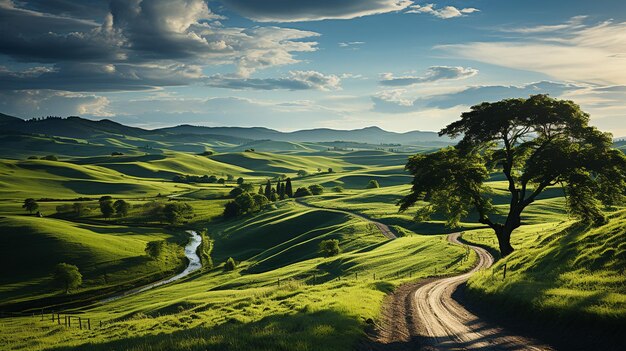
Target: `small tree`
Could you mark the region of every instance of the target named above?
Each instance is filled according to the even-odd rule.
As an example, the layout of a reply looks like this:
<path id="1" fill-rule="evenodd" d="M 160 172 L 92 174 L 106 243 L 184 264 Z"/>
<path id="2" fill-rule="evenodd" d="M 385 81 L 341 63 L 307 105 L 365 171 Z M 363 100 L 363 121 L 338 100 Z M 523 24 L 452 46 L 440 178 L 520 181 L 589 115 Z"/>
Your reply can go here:
<path id="1" fill-rule="evenodd" d="M 366 187 L 368 189 L 380 188 L 380 186 L 377 180 L 370 180 Z"/>
<path id="2" fill-rule="evenodd" d="M 99 204 L 100 210 L 104 218 L 107 219 L 111 217 L 115 211 L 114 207 L 113 206 L 113 202 L 110 200 L 106 200 L 104 201 L 100 201 Z"/>
<path id="3" fill-rule="evenodd" d="M 224 178 L 219 178 L 217 181 L 218 184 L 225 184 L 225 182 L 226 182 Z"/>
<path id="4" fill-rule="evenodd" d="M 234 201 L 239 207 L 241 211 L 241 213 L 245 213 L 253 211 L 255 203 L 251 195 L 247 193 L 243 193 L 235 198 Z"/>
<path id="5" fill-rule="evenodd" d="M 270 180 L 268 179 L 266 183 L 265 189 L 264 191 L 264 195 L 269 199 L 271 198 L 272 190 L 272 188 Z"/>
<path id="6" fill-rule="evenodd" d="M 319 195 L 323 194 L 324 190 L 324 188 L 322 185 L 316 184 L 308 187 L 308 188 L 313 195 Z"/>
<path id="7" fill-rule="evenodd" d="M 147 243 L 146 242 L 145 252 L 149 257 L 155 260 L 161 259 L 160 258 L 164 252 L 165 248 L 165 241 L 161 240 L 156 240 L 158 241 L 151 241 Z"/>
<path id="8" fill-rule="evenodd" d="M 185 203 L 181 203 L 176 202 L 172 203 L 169 203 L 163 207 L 163 214 L 164 218 L 168 223 L 172 224 L 176 224 L 181 222 L 185 219 L 190 219 L 193 215 L 193 209 L 190 204 Z"/>
<path id="9" fill-rule="evenodd" d="M 82 203 L 78 202 L 72 205 L 73 211 L 76 217 L 80 217 L 90 211 L 90 209 Z"/>
<path id="10" fill-rule="evenodd" d="M 320 243 L 319 247 L 320 249 L 320 253 L 326 257 L 330 257 L 338 255 L 341 251 L 339 245 L 339 240 L 335 239 L 330 239 L 328 240 L 324 240 Z"/>
<path id="11" fill-rule="evenodd" d="M 298 170 L 297 172 L 297 176 L 300 177 L 304 177 L 308 175 L 308 172 L 305 170 Z"/>
<path id="12" fill-rule="evenodd" d="M 292 198 L 294 195 L 291 180 L 291 178 L 287 178 L 285 184 L 285 195 L 290 198 Z"/>
<path id="13" fill-rule="evenodd" d="M 54 155 L 47 155 L 41 158 L 43 160 L 54 161 L 58 161 L 58 158 Z"/>
<path id="14" fill-rule="evenodd" d="M 294 197 L 298 198 L 299 197 L 303 197 L 312 195 L 311 191 L 307 188 L 303 187 L 297 189 L 294 195 Z"/>
<path id="15" fill-rule="evenodd" d="M 258 194 L 263 195 L 264 195 L 264 189 L 263 185 L 260 185 L 259 187 Z"/>
<path id="16" fill-rule="evenodd" d="M 244 178 L 240 177 L 239 177 L 236 182 L 240 185 L 244 183 Z"/>
<path id="17" fill-rule="evenodd" d="M 236 261 L 231 257 L 229 257 L 225 263 L 224 266 L 224 271 L 232 271 L 236 269 L 237 265 Z"/>
<path id="18" fill-rule="evenodd" d="M 253 197 L 254 206 L 254 210 L 256 211 L 260 210 L 269 203 L 269 199 L 267 199 L 264 195 L 260 194 L 255 194 Z"/>
<path id="19" fill-rule="evenodd" d="M 330 173 L 334 173 L 334 172 L 333 168 L 328 168 L 327 172 Z"/>
<path id="20" fill-rule="evenodd" d="M 341 193 L 344 191 L 344 188 L 341 186 L 336 186 L 332 188 L 333 193 L 334 192 Z"/>
<path id="21" fill-rule="evenodd" d="M 239 216 L 242 212 L 240 206 L 234 201 L 230 201 L 225 204 L 223 213 L 223 217 L 227 219 L 229 218 L 233 218 Z"/>
<path id="22" fill-rule="evenodd" d="M 30 213 L 32 214 L 34 211 L 38 210 L 39 206 L 35 199 L 31 198 L 29 198 L 25 200 L 22 206 L 22 208 L 26 210 Z"/>
<path id="23" fill-rule="evenodd" d="M 130 204 L 123 200 L 119 199 L 113 204 L 113 206 L 117 215 L 122 217 L 126 217 L 130 208 Z"/>
<path id="24" fill-rule="evenodd" d="M 317 170 L 318 173 L 321 173 L 322 171 L 322 169 L 318 167 Z"/>
<path id="25" fill-rule="evenodd" d="M 68 294 L 70 290 L 76 288 L 82 284 L 82 275 L 79 271 L 77 266 L 65 263 L 59 263 L 55 268 L 52 278 L 54 283 L 58 286 L 62 286 L 65 290 L 65 293 Z"/>
<path id="26" fill-rule="evenodd" d="M 229 192 L 229 196 L 233 198 L 234 198 L 244 193 L 244 190 L 242 188 L 238 187 L 235 188 L 234 188 Z"/>
<path id="27" fill-rule="evenodd" d="M 228 174 L 227 177 L 227 181 L 229 181 L 229 182 L 234 180 L 234 176 L 230 174 Z"/>
<path id="28" fill-rule="evenodd" d="M 241 188 L 244 192 L 252 192 L 254 188 L 254 185 L 250 183 L 242 183 L 237 187 Z"/>

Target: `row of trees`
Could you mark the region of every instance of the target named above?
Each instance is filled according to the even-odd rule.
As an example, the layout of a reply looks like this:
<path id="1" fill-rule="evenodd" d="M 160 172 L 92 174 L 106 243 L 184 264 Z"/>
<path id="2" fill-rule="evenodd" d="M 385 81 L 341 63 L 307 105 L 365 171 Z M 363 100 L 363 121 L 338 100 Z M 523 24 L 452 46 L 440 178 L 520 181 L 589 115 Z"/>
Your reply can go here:
<path id="1" fill-rule="evenodd" d="M 182 183 L 192 183 L 225 184 L 226 182 L 230 182 L 234 181 L 234 176 L 228 174 L 225 179 L 224 177 L 219 178 L 214 175 L 201 175 L 203 176 L 195 175 L 186 175 L 180 174 L 173 177 L 172 180 L 173 182 Z M 244 183 L 244 178 L 240 177 L 235 181 L 239 184 Z"/>

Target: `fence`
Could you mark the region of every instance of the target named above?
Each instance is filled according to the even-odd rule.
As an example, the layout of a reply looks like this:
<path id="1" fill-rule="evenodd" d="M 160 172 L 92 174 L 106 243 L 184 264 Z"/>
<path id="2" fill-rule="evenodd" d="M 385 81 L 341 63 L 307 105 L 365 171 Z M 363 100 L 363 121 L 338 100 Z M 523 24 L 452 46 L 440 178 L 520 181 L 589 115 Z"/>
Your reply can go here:
<path id="1" fill-rule="evenodd" d="M 41 311 L 37 313 L 33 312 L 29 313 L 21 312 L 0 312 L 0 318 L 19 317 L 30 317 L 41 322 L 49 322 L 52 324 L 61 325 L 70 328 L 74 327 L 80 330 L 90 330 L 98 326 L 101 328 L 105 324 L 102 320 L 98 320 L 98 323 L 90 317 L 68 313 L 41 310 Z"/>

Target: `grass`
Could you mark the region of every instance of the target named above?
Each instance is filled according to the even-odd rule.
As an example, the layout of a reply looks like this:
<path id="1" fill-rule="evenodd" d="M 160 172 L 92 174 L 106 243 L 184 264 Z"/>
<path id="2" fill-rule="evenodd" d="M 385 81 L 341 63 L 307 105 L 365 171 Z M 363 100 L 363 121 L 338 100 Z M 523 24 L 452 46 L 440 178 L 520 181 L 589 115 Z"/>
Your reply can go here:
<path id="1" fill-rule="evenodd" d="M 6 261 L 0 268 L 0 301 L 14 303 L 59 296 L 62 292 L 51 285 L 50 276 L 56 264 L 63 262 L 78 266 L 83 276 L 83 285 L 73 294 L 79 294 L 102 289 L 111 289 L 121 285 L 142 281 L 154 280 L 178 268 L 184 262 L 180 256 L 180 252 L 169 251 L 161 262 L 146 258 L 144 251 L 146 243 L 153 240 L 185 241 L 184 235 L 153 228 L 134 228 L 111 225 L 91 225 L 75 223 L 56 219 L 25 216 L 8 216 L 0 219 L 0 254 Z"/>
<path id="2" fill-rule="evenodd" d="M 90 153 L 67 152 L 61 161 L 2 160 L 0 171 L 0 254 L 9 259 L 0 275 L 0 300 L 15 302 L 55 295 L 48 283 L 50 267 L 61 261 L 77 264 L 85 276 L 84 293 L 138 283 L 136 279 L 149 278 L 177 265 L 173 257 L 162 266 L 144 257 L 145 242 L 157 238 L 184 243 L 183 229 L 206 229 L 214 242 L 212 257 L 215 266 L 172 284 L 104 304 L 64 310 L 92 319 L 93 330 L 67 329 L 36 317 L 0 318 L 0 349 L 33 350 L 207 350 L 353 350 L 378 317 L 384 296 L 401 283 L 421 278 L 464 271 L 472 265 L 475 254 L 466 257 L 464 248 L 447 243 L 443 234 L 464 229 L 464 239 L 495 249 L 494 235 L 473 222 L 471 213 L 457 229 L 446 228 L 442 217 L 423 223 L 414 223 L 411 212 L 399 213 L 395 203 L 410 190 L 410 177 L 402 170 L 408 154 L 373 150 L 346 152 L 330 151 L 313 143 L 263 142 L 246 145 L 195 138 L 187 144 L 163 138 L 159 141 L 108 135 L 96 140 L 58 141 L 65 148 L 91 148 Z M 626 320 L 626 294 L 624 284 L 624 212 L 615 213 L 608 225 L 594 229 L 577 227 L 566 217 L 561 189 L 552 187 L 524 212 L 522 227 L 513 234 L 513 246 L 517 249 L 511 256 L 472 278 L 469 285 L 472 296 L 508 312 L 523 310 L 529 315 L 552 315 L 617 324 Z M 219 217 L 232 185 L 171 183 L 172 175 L 181 174 L 243 177 L 257 187 L 268 178 L 283 174 L 292 177 L 294 188 L 316 184 L 325 185 L 325 194 L 302 199 L 315 206 L 352 211 L 393 226 L 403 237 L 389 241 L 368 221 L 336 211 L 300 206 L 291 200 L 279 201 L 259 213 L 225 221 Z M 25 197 L 67 199 L 88 195 L 92 200 L 83 202 L 95 210 L 79 219 L 25 216 L 20 204 Z M 157 199 L 161 201 L 185 201 L 193 206 L 195 216 L 178 228 L 145 220 L 142 204 Z M 133 205 L 128 217 L 104 221 L 99 214 L 96 198 L 102 194 L 125 199 Z M 505 211 L 507 206 L 506 184 L 495 176 L 490 183 L 496 208 Z M 342 252 L 335 257 L 321 257 L 317 245 L 325 239 L 339 239 Z M 56 206 L 74 201 L 40 201 L 40 210 L 46 215 L 54 214 Z M 231 256 L 239 263 L 236 271 L 224 272 L 222 264 Z M 124 156 L 109 157 L 108 148 L 126 150 Z M 364 189 L 371 178 L 380 182 L 381 189 Z M 215 156 L 198 156 L 190 153 L 216 149 Z M 500 279 L 504 262 L 508 266 L 507 280 Z M 330 191 L 336 184 L 346 188 L 341 194 Z M 295 173 L 302 168 L 312 174 L 299 178 Z M 264 152 L 273 148 L 285 149 L 279 153 Z M 253 146 L 258 152 L 238 152 Z M 155 197 L 158 192 L 173 198 Z"/>
<path id="3" fill-rule="evenodd" d="M 621 211 L 612 215 L 608 224 L 597 228 L 584 226 L 569 220 L 524 226 L 513 233 L 514 253 L 496 263 L 492 268 L 472 277 L 468 285 L 470 293 L 476 298 L 488 300 L 504 311 L 526 311 L 526 317 L 556 320 L 560 323 L 587 323 L 613 326 L 626 320 L 626 286 L 624 277 L 626 256 L 626 239 L 623 228 L 626 223 L 626 212 Z M 467 240 L 493 246 L 495 242 L 492 234 L 485 230 L 468 232 L 464 236 Z M 508 265 L 506 279 L 502 279 L 504 264 Z"/>

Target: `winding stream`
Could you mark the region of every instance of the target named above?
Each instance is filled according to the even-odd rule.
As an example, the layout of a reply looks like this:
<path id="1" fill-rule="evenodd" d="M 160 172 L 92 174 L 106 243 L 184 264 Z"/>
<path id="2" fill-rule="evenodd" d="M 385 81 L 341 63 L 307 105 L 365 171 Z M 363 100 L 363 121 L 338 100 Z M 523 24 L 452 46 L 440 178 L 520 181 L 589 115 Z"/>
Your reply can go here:
<path id="1" fill-rule="evenodd" d="M 105 303 L 117 300 L 121 298 L 139 293 L 176 281 L 202 268 L 202 264 L 200 258 L 196 252 L 202 241 L 201 236 L 195 231 L 189 230 L 191 231 L 187 231 L 190 235 L 190 240 L 185 247 L 185 255 L 189 261 L 188 266 L 180 273 L 172 277 L 162 280 L 137 288 L 132 289 L 115 295 L 100 301 L 101 303 Z"/>

